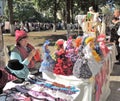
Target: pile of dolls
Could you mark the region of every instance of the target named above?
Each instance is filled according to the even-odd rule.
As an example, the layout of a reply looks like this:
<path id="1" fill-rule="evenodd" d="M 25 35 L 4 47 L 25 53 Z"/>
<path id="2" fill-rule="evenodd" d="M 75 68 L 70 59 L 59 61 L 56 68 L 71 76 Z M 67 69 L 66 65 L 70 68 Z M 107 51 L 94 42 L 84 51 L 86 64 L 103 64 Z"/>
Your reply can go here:
<path id="1" fill-rule="evenodd" d="M 108 47 L 105 44 L 105 34 L 100 34 L 97 38 L 89 36 L 79 36 L 75 39 L 74 39 L 71 37 L 70 36 L 67 40 L 59 39 L 55 42 L 55 49 L 53 54 L 51 55 L 50 51 L 48 48 L 48 44 L 49 46 L 50 42 L 48 42 L 48 40 L 44 43 L 43 48 L 44 56 L 43 61 L 41 64 L 40 70 L 38 71 L 42 72 L 47 71 L 52 72 L 59 75 L 64 75 L 68 76 L 69 75 L 73 75 L 79 78 L 89 78 L 93 75 L 95 75 L 97 74 L 99 70 L 101 65 L 102 65 L 102 61 L 104 61 L 104 59 L 107 55 L 109 51 Z"/>

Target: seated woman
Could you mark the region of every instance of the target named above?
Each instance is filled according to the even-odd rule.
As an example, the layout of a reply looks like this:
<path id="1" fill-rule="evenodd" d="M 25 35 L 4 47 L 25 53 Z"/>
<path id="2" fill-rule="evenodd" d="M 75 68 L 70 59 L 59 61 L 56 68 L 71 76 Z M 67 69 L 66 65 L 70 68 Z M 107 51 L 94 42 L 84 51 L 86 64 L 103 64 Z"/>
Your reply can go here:
<path id="1" fill-rule="evenodd" d="M 16 30 L 15 35 L 16 40 L 16 44 L 14 48 L 11 52 L 10 57 L 10 59 L 18 59 L 20 63 L 21 63 L 27 66 L 32 73 L 31 74 L 38 72 L 38 68 L 39 70 L 41 60 L 39 54 L 40 56 L 40 53 L 38 54 L 35 53 L 40 52 L 34 48 L 31 44 L 29 44 L 28 40 L 28 36 L 26 32 L 22 30 Z M 38 58 L 37 57 L 37 61 L 36 59 L 35 56 L 36 58 L 36 54 Z"/>

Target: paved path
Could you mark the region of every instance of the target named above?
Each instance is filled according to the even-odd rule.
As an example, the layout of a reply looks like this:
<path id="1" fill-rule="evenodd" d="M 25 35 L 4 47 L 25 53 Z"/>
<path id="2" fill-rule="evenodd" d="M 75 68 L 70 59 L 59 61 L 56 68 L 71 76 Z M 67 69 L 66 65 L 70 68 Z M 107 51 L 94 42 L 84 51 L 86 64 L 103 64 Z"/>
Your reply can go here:
<path id="1" fill-rule="evenodd" d="M 115 64 L 113 68 L 113 70 L 110 77 L 110 85 L 111 93 L 108 98 L 107 101 L 120 101 L 120 64 L 118 65 L 119 64 Z"/>

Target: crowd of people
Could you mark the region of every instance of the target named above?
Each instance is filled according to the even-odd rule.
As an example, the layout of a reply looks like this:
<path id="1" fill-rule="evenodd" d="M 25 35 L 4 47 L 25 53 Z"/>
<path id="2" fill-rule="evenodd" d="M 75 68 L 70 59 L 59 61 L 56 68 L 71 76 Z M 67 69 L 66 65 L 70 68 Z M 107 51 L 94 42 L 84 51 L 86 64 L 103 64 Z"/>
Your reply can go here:
<path id="1" fill-rule="evenodd" d="M 17 22 L 17 20 L 14 24 L 14 29 L 17 30 L 19 29 L 24 30 L 27 32 L 40 31 L 53 30 L 54 28 L 54 23 L 50 23 L 38 22 L 23 22 L 25 23 L 21 22 Z M 3 33 L 9 33 L 10 31 L 10 25 L 9 21 L 5 21 L 4 23 L 1 23 L 1 28 Z M 58 30 L 62 30 L 66 29 L 65 24 L 62 22 L 57 22 L 56 25 L 56 29 Z M 76 22 L 75 24 L 71 25 L 74 26 L 74 29 L 77 29 L 78 26 Z"/>

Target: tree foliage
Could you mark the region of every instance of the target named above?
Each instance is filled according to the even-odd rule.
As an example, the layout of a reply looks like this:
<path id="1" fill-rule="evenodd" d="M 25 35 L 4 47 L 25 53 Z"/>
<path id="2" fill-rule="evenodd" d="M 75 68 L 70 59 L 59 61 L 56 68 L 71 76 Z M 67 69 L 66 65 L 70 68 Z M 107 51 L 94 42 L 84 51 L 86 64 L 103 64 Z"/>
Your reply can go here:
<path id="1" fill-rule="evenodd" d="M 96 11 L 97 11 L 101 10 L 99 8 L 105 5 L 107 1 L 111 1 L 119 7 L 120 3 L 119 0 L 13 0 L 13 9 L 14 19 L 20 21 L 32 20 L 35 21 L 33 20 L 40 21 L 49 21 L 50 18 L 50 20 L 55 19 L 55 13 L 59 15 L 60 16 L 59 19 L 61 20 L 65 20 L 70 19 L 71 22 L 73 22 L 72 20 L 74 19 L 75 15 L 80 14 L 86 14 L 86 11 L 87 13 L 89 7 L 92 6 L 93 6 Z M 8 6 L 5 7 L 7 7 L 5 11 L 6 18 L 9 19 L 8 8 Z M 57 16 L 56 21 L 58 21 L 58 17 Z"/>

